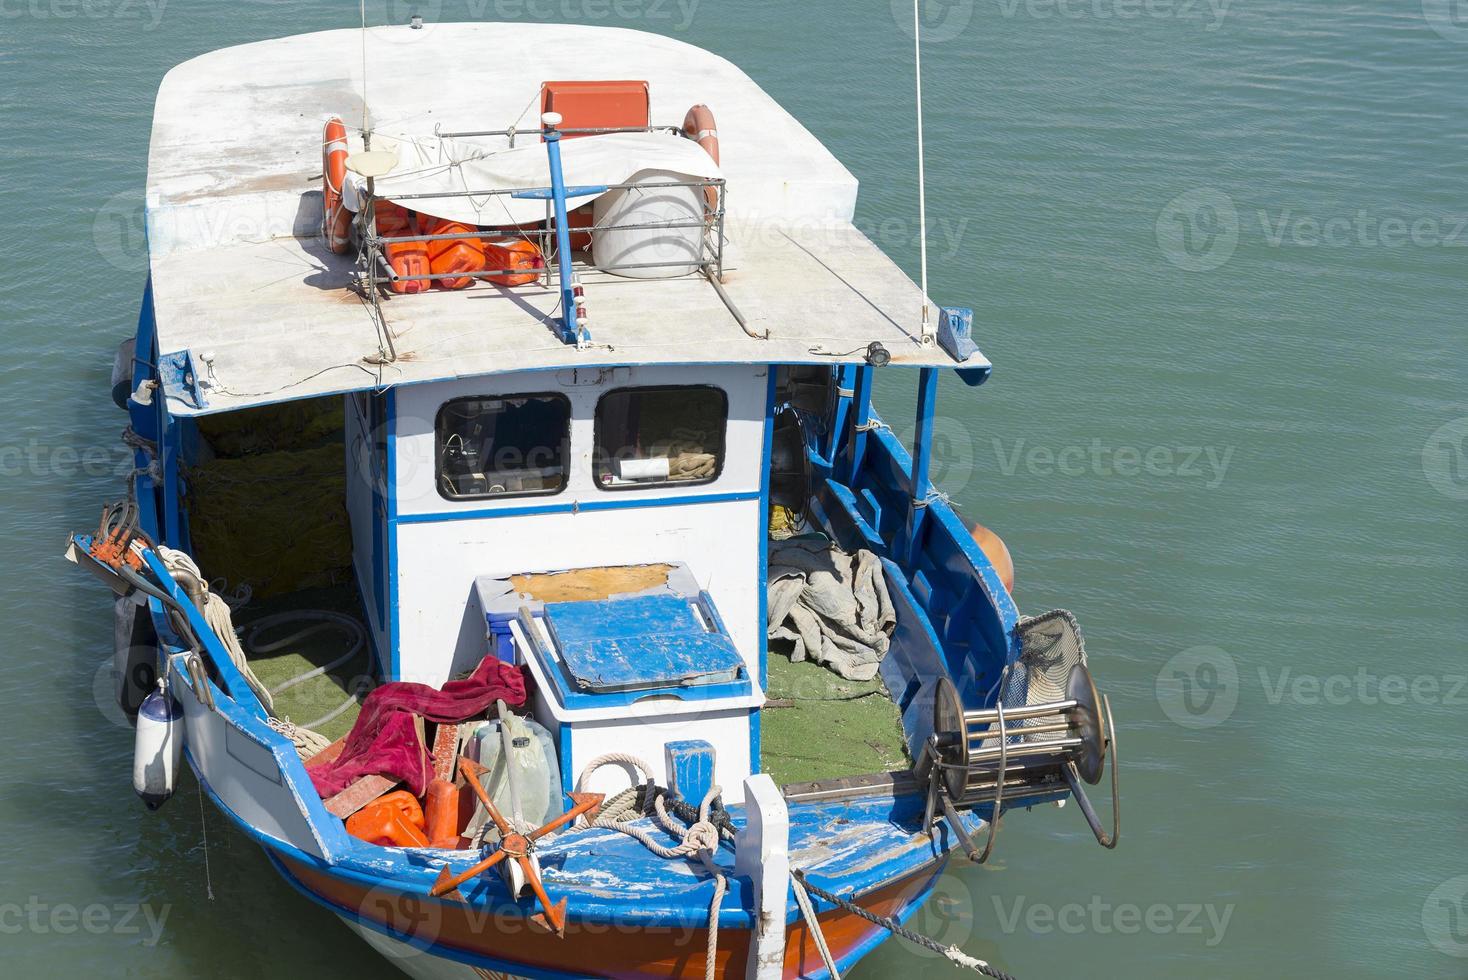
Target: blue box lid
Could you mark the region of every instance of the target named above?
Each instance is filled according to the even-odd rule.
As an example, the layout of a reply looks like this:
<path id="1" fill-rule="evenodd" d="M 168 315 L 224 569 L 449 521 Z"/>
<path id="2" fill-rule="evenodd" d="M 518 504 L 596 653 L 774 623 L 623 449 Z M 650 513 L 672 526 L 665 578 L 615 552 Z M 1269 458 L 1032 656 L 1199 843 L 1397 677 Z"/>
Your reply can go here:
<path id="1" fill-rule="evenodd" d="M 666 594 L 619 597 L 604 600 L 547 603 L 544 608 L 544 619 L 570 680 L 580 690 L 598 692 L 638 690 L 720 683 L 737 679 L 744 663 L 727 634 L 710 631 L 684 596 Z"/>

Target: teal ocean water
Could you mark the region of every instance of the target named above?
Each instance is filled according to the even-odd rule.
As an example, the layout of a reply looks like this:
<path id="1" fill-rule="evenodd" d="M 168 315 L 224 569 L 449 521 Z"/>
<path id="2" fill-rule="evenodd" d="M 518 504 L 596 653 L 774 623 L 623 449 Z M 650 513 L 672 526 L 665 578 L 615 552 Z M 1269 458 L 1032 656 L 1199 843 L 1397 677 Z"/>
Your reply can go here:
<path id="1" fill-rule="evenodd" d="M 976 309 L 979 339 L 998 371 L 977 393 L 944 381 L 939 469 L 961 512 L 1002 532 L 1016 556 L 1022 610 L 1074 609 L 1121 729 L 1125 833 L 1116 853 L 1097 849 L 1073 808 L 1007 819 L 991 866 L 955 866 L 917 925 L 1023 977 L 1468 977 L 1468 342 L 1468 11 L 1450 0 L 1363 3 L 1290 0 L 933 0 L 926 21 L 933 294 Z M 140 207 L 153 93 L 169 66 L 218 46 L 354 23 L 356 3 L 0 0 L 0 210 L 8 232 L 0 295 L 5 337 L 0 558 L 0 942 L 6 975 L 351 977 L 391 972 L 341 925 L 279 882 L 257 849 L 211 812 L 203 826 L 192 789 L 151 817 L 129 791 L 130 735 L 99 707 L 93 688 L 111 641 L 106 597 L 59 558 L 65 531 L 93 524 L 102 501 L 118 494 L 122 419 L 106 395 L 111 348 L 132 328 L 143 282 Z M 906 269 L 917 270 L 908 7 L 904 1 L 470 0 L 416 5 L 431 20 L 551 18 L 672 33 L 737 61 L 830 146 L 863 181 L 861 223 Z M 855 977 L 948 976 L 952 967 L 893 941 L 855 970 Z M 904 427 L 912 397 L 894 371 L 878 392 L 895 429 Z M 414 4 L 372 2 L 373 17 L 404 19 Z"/>

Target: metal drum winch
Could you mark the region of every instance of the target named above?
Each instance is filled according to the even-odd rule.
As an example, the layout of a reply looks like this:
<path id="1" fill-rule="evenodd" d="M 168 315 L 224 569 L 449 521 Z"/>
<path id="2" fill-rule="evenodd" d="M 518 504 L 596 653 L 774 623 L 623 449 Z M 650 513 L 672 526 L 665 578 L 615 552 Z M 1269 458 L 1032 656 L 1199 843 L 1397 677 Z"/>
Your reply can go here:
<path id="1" fill-rule="evenodd" d="M 1016 662 L 1004 670 L 994 708 L 968 710 L 957 688 L 947 677 L 939 678 L 934 700 L 933 731 L 916 768 L 928 780 L 927 826 L 931 829 L 939 808 L 972 859 L 983 863 L 992 851 L 1005 794 L 1028 794 L 1064 783 L 1071 792 L 1100 844 L 1113 849 L 1119 837 L 1119 801 L 1115 734 L 1108 700 L 1098 695 L 1086 663 L 1083 639 L 1073 615 L 1061 610 L 1020 621 L 1016 628 L 1021 652 Z M 1112 756 L 1113 827 L 1109 835 L 1102 827 L 1082 787 L 1082 782 L 1096 784 L 1102 779 L 1108 754 Z M 987 844 L 980 850 L 962 825 L 958 812 L 992 805 Z"/>

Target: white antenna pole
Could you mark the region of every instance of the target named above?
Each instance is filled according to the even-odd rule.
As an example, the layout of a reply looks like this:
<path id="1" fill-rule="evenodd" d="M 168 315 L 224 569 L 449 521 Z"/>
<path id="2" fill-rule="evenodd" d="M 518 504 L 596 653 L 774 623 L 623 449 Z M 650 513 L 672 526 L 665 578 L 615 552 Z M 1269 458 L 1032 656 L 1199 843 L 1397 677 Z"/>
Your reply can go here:
<path id="1" fill-rule="evenodd" d="M 370 149 L 371 140 L 368 131 L 368 76 L 366 0 L 360 0 L 361 26 L 362 87 L 362 129 L 366 146 Z"/>
<path id="2" fill-rule="evenodd" d="M 934 343 L 928 300 L 928 244 L 925 179 L 925 147 L 923 121 L 923 113 L 921 21 L 921 0 L 914 0 L 914 19 L 917 131 L 920 244 L 921 288 L 923 297 L 922 320 L 922 339 L 925 346 Z"/>

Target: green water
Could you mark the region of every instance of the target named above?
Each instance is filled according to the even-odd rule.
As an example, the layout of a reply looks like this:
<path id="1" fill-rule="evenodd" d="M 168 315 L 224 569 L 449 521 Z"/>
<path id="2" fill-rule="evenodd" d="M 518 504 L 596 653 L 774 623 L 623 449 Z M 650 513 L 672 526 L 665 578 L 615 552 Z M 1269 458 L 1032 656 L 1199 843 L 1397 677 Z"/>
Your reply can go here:
<path id="1" fill-rule="evenodd" d="M 1074 609 L 1121 728 L 1126 826 L 1120 851 L 1097 849 L 1073 809 L 1020 814 L 1006 823 L 993 864 L 951 873 L 919 925 L 1023 977 L 1468 977 L 1468 806 L 1465 637 L 1468 633 L 1468 359 L 1464 358 L 1468 260 L 1468 19 L 1447 0 L 1358 3 L 1240 0 L 1231 3 L 935 1 L 927 63 L 933 294 L 976 308 L 980 341 L 999 369 L 976 395 L 944 381 L 941 469 L 962 512 L 1001 531 L 1016 555 L 1023 610 Z M 0 0 L 0 208 L 6 231 L 0 309 L 12 353 L 0 366 L 6 413 L 0 613 L 8 671 L 0 690 L 0 942 L 6 975 L 387 976 L 391 970 L 334 920 L 280 884 L 256 848 L 209 814 L 210 902 L 199 811 L 191 789 L 157 816 L 146 816 L 129 791 L 130 736 L 96 706 L 94 679 L 111 641 L 105 596 L 58 559 L 64 531 L 93 524 L 101 501 L 118 493 L 116 437 L 124 422 L 105 396 L 110 349 L 131 328 L 142 284 L 139 215 L 152 97 L 169 66 L 215 47 L 352 23 L 354 3 Z M 809 125 L 864 181 L 860 220 L 905 267 L 916 271 L 908 36 L 886 2 L 485 2 L 418 5 L 432 18 L 544 16 L 669 32 L 733 58 Z M 857 977 L 948 975 L 943 962 L 891 943 L 854 972 Z M 911 401 L 896 373 L 883 378 L 882 403 L 899 430 Z"/>

